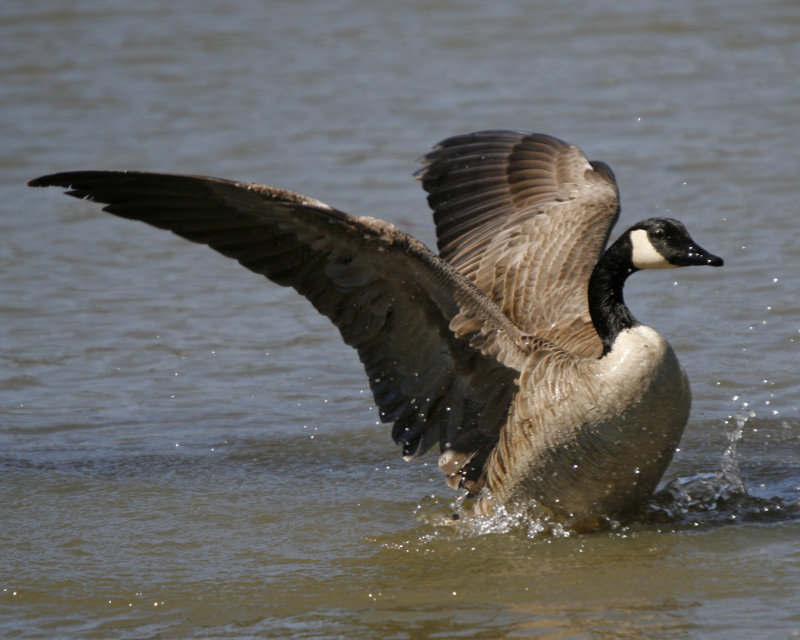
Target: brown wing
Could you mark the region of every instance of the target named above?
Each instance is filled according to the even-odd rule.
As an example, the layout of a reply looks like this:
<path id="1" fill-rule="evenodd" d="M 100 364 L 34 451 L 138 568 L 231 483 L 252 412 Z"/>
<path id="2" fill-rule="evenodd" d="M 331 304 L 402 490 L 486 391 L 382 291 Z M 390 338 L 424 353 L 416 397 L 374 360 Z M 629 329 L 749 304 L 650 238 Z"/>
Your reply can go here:
<path id="1" fill-rule="evenodd" d="M 426 166 L 418 173 L 434 213 L 440 256 L 455 266 L 496 302 L 520 330 L 552 341 L 580 355 L 599 356 L 603 349 L 589 318 L 587 292 L 590 274 L 603 250 L 619 211 L 617 186 L 611 168 L 600 162 L 589 162 L 579 148 L 547 135 L 508 131 L 487 131 L 446 139 L 422 159 Z"/>
<path id="2" fill-rule="evenodd" d="M 29 185 L 67 187 L 69 195 L 105 203 L 104 210 L 122 217 L 139 220 L 208 246 L 281 285 L 294 287 L 337 326 L 346 343 L 356 348 L 364 365 L 383 421 L 394 423 L 393 436 L 407 455 L 421 453 L 438 441 L 440 448 L 455 448 L 462 451 L 484 450 L 495 442 L 516 388 L 517 369 L 524 355 L 524 343 L 518 331 L 486 296 L 418 241 L 384 221 L 350 216 L 313 199 L 265 186 L 244 184 L 212 178 L 130 172 L 72 172 L 40 177 Z"/>

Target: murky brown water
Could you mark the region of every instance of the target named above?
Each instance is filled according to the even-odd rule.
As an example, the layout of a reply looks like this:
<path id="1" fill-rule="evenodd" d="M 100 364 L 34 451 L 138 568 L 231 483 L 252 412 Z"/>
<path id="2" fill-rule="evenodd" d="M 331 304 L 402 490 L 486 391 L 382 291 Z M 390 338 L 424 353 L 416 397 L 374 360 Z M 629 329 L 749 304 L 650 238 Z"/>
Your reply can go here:
<path id="1" fill-rule="evenodd" d="M 800 382 L 800 243 L 797 239 L 800 8 L 795 2 L 642 2 L 500 3 L 238 2 L 82 2 L 5 4 L 0 10 L 0 323 L 0 636 L 11 638 L 415 638 L 422 637 L 785 638 L 800 635 Z M 377 418 L 356 356 L 304 301 L 208 251 L 147 227 L 102 215 L 95 206 L 23 186 L 35 175 L 74 168 L 139 168 L 197 173 L 265 182 L 307 193 L 353 213 L 382 216 L 432 243 L 432 226 L 421 189 L 411 178 L 416 158 L 444 136 L 485 128 L 521 128 L 559 135 L 614 166 L 623 194 L 622 228 L 640 218 L 664 214 L 684 220 L 702 245 L 727 259 L 724 270 L 638 274 L 625 292 L 635 315 L 669 337 L 692 380 L 695 399 L 691 422 L 649 523 L 591 535 L 542 534 L 526 521 L 443 528 L 433 523 L 454 501 L 431 460 L 405 465 Z"/>

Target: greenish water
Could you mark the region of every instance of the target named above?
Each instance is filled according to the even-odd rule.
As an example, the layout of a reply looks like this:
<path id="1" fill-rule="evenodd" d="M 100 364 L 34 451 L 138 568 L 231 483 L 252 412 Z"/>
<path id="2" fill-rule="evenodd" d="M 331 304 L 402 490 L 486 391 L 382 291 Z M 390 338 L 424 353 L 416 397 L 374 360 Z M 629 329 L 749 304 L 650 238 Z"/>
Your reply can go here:
<path id="1" fill-rule="evenodd" d="M 324 2 L 147 2 L 9 3 L 0 10 L 0 203 L 0 629 L 7 638 L 784 638 L 800 636 L 800 419 L 797 207 L 800 11 L 794 2 L 568 3 Z M 666 215 L 684 220 L 701 244 L 727 260 L 721 271 L 636 274 L 625 294 L 635 314 L 670 339 L 693 383 L 694 409 L 684 440 L 645 522 L 594 534 L 537 531 L 536 523 L 503 519 L 441 525 L 456 497 L 442 482 L 434 458 L 406 465 L 378 420 L 357 358 L 303 300 L 203 248 L 99 212 L 97 207 L 23 185 L 38 174 L 77 168 L 135 168 L 205 174 L 263 182 L 301 191 L 350 212 L 388 219 L 432 245 L 432 226 L 421 189 L 411 177 L 416 159 L 438 140 L 456 133 L 496 127 L 537 130 L 563 137 L 614 167 L 622 192 L 622 227 L 646 216 Z"/>

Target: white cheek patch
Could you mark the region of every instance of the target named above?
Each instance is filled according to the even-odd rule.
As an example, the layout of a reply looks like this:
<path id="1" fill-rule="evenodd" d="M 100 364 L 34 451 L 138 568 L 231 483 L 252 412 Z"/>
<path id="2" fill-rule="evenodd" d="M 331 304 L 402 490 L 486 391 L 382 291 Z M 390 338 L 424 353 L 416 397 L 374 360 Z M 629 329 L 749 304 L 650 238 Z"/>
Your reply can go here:
<path id="1" fill-rule="evenodd" d="M 673 268 L 676 266 L 668 262 L 657 250 L 650 241 L 646 230 L 638 229 L 631 232 L 630 236 L 632 247 L 632 262 L 635 267 L 639 269 L 652 269 Z"/>

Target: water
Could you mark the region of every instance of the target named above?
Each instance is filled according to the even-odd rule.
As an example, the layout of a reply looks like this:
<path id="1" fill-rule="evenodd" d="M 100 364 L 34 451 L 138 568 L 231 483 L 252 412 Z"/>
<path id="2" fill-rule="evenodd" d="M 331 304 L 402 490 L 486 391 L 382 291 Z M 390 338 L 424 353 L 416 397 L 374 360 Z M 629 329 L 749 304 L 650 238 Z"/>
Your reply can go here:
<path id="1" fill-rule="evenodd" d="M 355 0 L 276 2 L 78 2 L 5 3 L 0 10 L 0 270 L 0 358 L 0 627 L 7 638 L 353 638 L 480 637 L 783 638 L 800 636 L 800 385 L 796 371 L 800 347 L 800 245 L 796 237 L 798 147 L 800 7 L 792 1 L 602 2 L 410 2 L 382 5 Z M 410 177 L 417 157 L 446 135 L 494 127 L 539 130 L 566 138 L 616 169 L 624 209 L 619 228 L 652 214 L 681 218 L 702 245 L 726 259 L 725 269 L 637 274 L 625 291 L 635 315 L 670 338 L 693 383 L 694 410 L 682 445 L 644 522 L 591 535 L 537 530 L 535 523 L 513 520 L 439 525 L 455 499 L 435 469 L 435 457 L 405 465 L 377 417 L 356 357 L 303 300 L 209 251 L 49 191 L 26 189 L 24 182 L 42 173 L 77 168 L 136 168 L 186 172 L 265 182 L 306 193 L 353 213 L 382 216 L 432 244 L 432 227 L 420 187 Z"/>

